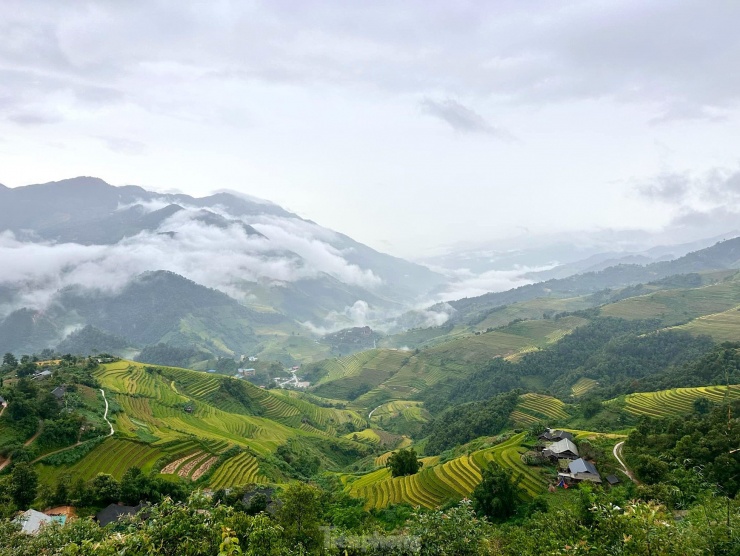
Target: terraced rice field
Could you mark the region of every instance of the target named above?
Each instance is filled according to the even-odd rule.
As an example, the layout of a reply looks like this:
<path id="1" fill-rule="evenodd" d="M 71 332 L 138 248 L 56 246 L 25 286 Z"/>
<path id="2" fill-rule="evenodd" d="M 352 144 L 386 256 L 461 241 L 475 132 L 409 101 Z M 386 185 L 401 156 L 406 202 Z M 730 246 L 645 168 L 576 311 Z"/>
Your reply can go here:
<path id="1" fill-rule="evenodd" d="M 409 421 L 424 423 L 430 419 L 430 414 L 422 407 L 423 403 L 418 401 L 397 400 L 389 402 L 378 407 L 373 410 L 371 420 L 374 422 L 387 422 L 387 420 L 399 418 Z"/>
<path id="2" fill-rule="evenodd" d="M 225 461 L 214 473 L 210 482 L 210 487 L 216 489 L 231 486 L 236 486 L 253 483 L 262 483 L 267 482 L 267 479 L 259 474 L 258 460 L 248 453 L 244 452 L 233 457 Z"/>
<path id="3" fill-rule="evenodd" d="M 588 320 L 580 317 L 570 316 L 557 319 L 548 319 L 526 320 L 504 327 L 499 331 L 509 334 L 519 335 L 529 339 L 532 345 L 538 348 L 543 348 L 549 344 L 555 343 L 571 332 L 576 328 L 588 322 Z"/>
<path id="4" fill-rule="evenodd" d="M 390 504 L 405 502 L 417 506 L 432 508 L 438 507 L 451 500 L 456 500 L 470 495 L 481 479 L 481 470 L 492 460 L 514 469 L 516 474 L 521 475 L 522 480 L 520 484 L 522 497 L 527 498 L 543 492 L 547 486 L 547 480 L 534 468 L 526 466 L 520 458 L 522 452 L 521 443 L 525 436 L 523 432 L 496 446 L 477 451 L 442 464 L 438 464 L 438 458 L 430 458 L 419 473 L 411 476 L 392 478 L 388 469 L 380 469 L 356 478 L 349 476 L 343 476 L 346 492 L 355 497 L 364 498 L 366 508 L 383 508 Z M 387 462 L 388 453 L 375 460 L 377 464 L 382 458 Z"/>
<path id="5" fill-rule="evenodd" d="M 602 316 L 611 316 L 628 319 L 660 318 L 665 325 L 673 324 L 704 316 L 731 310 L 740 303 L 740 281 L 734 280 L 729 282 L 692 289 L 681 289 L 661 291 L 642 296 L 630 298 L 602 307 L 601 312 Z"/>
<path id="6" fill-rule="evenodd" d="M 634 415 L 642 415 L 657 418 L 662 418 L 688 414 L 693 411 L 692 403 L 699 398 L 706 398 L 715 403 L 721 403 L 727 399 L 735 400 L 740 399 L 740 385 L 731 385 L 729 389 L 725 386 L 713 386 L 690 388 L 680 388 L 655 392 L 629 394 L 625 399 L 625 410 Z"/>
<path id="7" fill-rule="evenodd" d="M 582 396 L 594 388 L 598 385 L 598 381 L 588 378 L 582 377 L 573 385 L 571 389 L 573 396 L 578 397 Z"/>
<path id="8" fill-rule="evenodd" d="M 520 426 L 526 426 L 541 422 L 547 423 L 565 419 L 569 417 L 566 411 L 564 403 L 558 399 L 550 396 L 532 393 L 528 393 L 520 396 L 519 402 L 511 415 L 512 420 Z"/>
<path id="9" fill-rule="evenodd" d="M 88 480 L 92 479 L 99 473 L 107 473 L 119 480 L 130 467 L 138 467 L 146 473 L 152 470 L 155 463 L 163 456 L 171 455 L 179 457 L 194 450 L 196 444 L 192 441 L 184 441 L 161 447 L 143 443 L 119 439 L 111 437 L 95 448 L 83 459 L 71 466 L 55 467 L 42 466 L 42 475 L 49 475 L 68 474 Z"/>
<path id="10" fill-rule="evenodd" d="M 707 335 L 717 342 L 735 342 L 740 341 L 740 307 L 734 307 L 730 310 L 697 318 L 686 324 L 672 328 L 675 330 L 683 330 L 694 335 Z"/>

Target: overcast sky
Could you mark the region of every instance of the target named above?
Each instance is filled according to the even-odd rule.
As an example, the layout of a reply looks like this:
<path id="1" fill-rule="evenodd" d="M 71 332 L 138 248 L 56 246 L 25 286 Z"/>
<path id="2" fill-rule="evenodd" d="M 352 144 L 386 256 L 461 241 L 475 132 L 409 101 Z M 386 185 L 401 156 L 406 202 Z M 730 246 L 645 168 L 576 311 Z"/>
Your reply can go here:
<path id="1" fill-rule="evenodd" d="M 0 182 L 10 187 L 90 174 L 116 185 L 131 184 L 198 195 L 225 188 L 272 200 L 291 210 L 387 252 L 411 257 L 425 255 L 441 245 L 563 230 L 624 228 L 729 227 L 736 221 L 740 196 L 740 32 L 740 1 L 728 1 L 438 2 L 313 2 L 306 0 L 258 2 L 56 1 L 0 0 Z"/>

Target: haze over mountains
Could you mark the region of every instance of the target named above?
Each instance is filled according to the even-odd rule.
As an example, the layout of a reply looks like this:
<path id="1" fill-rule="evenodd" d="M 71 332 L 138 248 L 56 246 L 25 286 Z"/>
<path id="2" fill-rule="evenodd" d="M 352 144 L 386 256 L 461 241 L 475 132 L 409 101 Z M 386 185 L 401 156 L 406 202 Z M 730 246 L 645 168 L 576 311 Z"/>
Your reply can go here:
<path id="1" fill-rule="evenodd" d="M 31 352 L 58 345 L 75 330 L 83 345 L 122 350 L 122 345 L 133 350 L 159 343 L 197 349 L 216 355 L 259 353 L 287 361 L 326 355 L 326 348 L 314 342 L 318 335 L 352 326 L 372 325 L 386 331 L 440 325 L 457 313 L 456 320 L 473 309 L 484 312 L 499 305 L 550 295 L 581 294 L 663 278 L 672 274 L 737 267 L 739 258 L 731 241 L 673 262 L 652 262 L 674 258 L 716 242 L 716 238 L 634 252 L 584 250 L 564 242 L 547 248 L 502 252 L 464 252 L 435 260 L 440 271 L 381 253 L 269 202 L 223 191 L 204 198 L 152 192 L 136 186 L 114 187 L 97 178 L 81 177 L 0 191 L 0 351 Z M 453 301 L 425 309 L 441 298 Z M 497 292 L 469 299 L 469 293 Z"/>

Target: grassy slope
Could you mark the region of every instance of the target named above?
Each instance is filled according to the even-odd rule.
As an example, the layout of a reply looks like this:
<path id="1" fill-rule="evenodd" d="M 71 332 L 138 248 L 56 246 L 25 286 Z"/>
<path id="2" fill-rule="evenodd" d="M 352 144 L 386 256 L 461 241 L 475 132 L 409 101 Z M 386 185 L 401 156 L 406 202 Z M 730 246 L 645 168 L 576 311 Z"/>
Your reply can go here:
<path id="1" fill-rule="evenodd" d="M 349 410 L 321 407 L 291 396 L 260 389 L 244 381 L 182 369 L 158 367 L 156 372 L 147 371 L 145 365 L 128 361 L 121 361 L 102 366 L 96 375 L 107 395 L 121 410 L 110 415 L 116 434 L 75 464 L 56 467 L 39 466 L 45 479 L 65 473 L 89 478 L 100 472 L 121 475 L 129 465 L 137 465 L 148 471 L 155 468 L 156 463 L 184 456 L 198 440 L 205 461 L 231 446 L 239 447 L 253 456 L 266 456 L 290 439 L 313 441 L 320 439 L 328 445 L 352 447 L 357 443 L 337 437 L 336 426 L 349 421 L 359 428 L 366 426 L 367 421 L 357 413 Z M 221 486 L 230 479 L 220 471 L 216 475 Z M 245 480 L 245 474 L 234 472 L 232 479 L 238 483 Z M 259 477 L 259 470 L 250 468 L 249 476 Z M 237 463 L 244 467 L 246 456 L 241 456 Z M 331 459 L 324 459 L 323 464 L 332 466 Z M 193 407 L 192 413 L 184 411 L 186 406 Z M 229 459 L 225 465 L 234 467 Z"/>
<path id="2" fill-rule="evenodd" d="M 409 399 L 428 387 L 452 375 L 462 377 L 496 357 L 508 357 L 528 351 L 542 348 L 557 341 L 575 328 L 585 323 L 587 319 L 571 316 L 556 320 L 521 321 L 492 331 L 475 334 L 460 335 L 456 332 L 452 338 L 422 350 L 418 353 L 399 350 L 375 349 L 337 359 L 332 359 L 321 363 L 323 374 L 315 390 L 316 394 L 327 397 L 351 399 L 351 395 L 363 384 L 372 389 L 353 400 L 353 406 L 359 410 L 367 411 L 390 400 Z"/>
<path id="3" fill-rule="evenodd" d="M 732 279 L 726 282 L 692 289 L 665 290 L 642 296 L 630 298 L 602 307 L 600 315 L 631 319 L 641 319 L 658 318 L 667 326 L 681 323 L 704 316 L 729 310 L 740 304 L 740 280 Z"/>

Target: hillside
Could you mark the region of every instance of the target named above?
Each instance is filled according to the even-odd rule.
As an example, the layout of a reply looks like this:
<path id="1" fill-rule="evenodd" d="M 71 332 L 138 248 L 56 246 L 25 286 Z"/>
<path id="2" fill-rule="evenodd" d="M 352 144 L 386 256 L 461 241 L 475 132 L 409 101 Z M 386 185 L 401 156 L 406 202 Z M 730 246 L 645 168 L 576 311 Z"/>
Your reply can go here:
<path id="1" fill-rule="evenodd" d="M 46 482 L 67 474 L 87 480 L 99 473 L 109 473 L 119 479 L 129 465 L 136 465 L 146 472 L 175 473 L 186 479 L 206 481 L 215 486 L 232 486 L 249 482 L 279 482 L 302 471 L 300 467 L 291 467 L 290 462 L 312 457 L 324 469 L 339 469 L 351 461 L 372 453 L 372 447 L 341 437 L 346 431 L 365 428 L 367 421 L 357 413 L 345 409 L 326 408 L 277 392 L 273 393 L 236 379 L 177 368 L 147 366 L 123 360 L 101 366 L 93 375 L 110 400 L 112 410 L 110 418 L 116 434 L 77 459 L 58 464 L 53 460 L 41 460 L 39 471 Z"/>
<path id="2" fill-rule="evenodd" d="M 489 312 L 499 307 L 540 298 L 556 298 L 571 297 L 594 293 L 606 289 L 619 288 L 636 284 L 654 282 L 672 276 L 711 271 L 740 268 L 740 237 L 717 243 L 713 246 L 690 253 L 674 260 L 652 263 L 644 266 L 635 264 L 621 264 L 596 272 L 588 272 L 561 279 L 553 279 L 538 283 L 524 286 L 504 292 L 486 294 L 482 296 L 447 302 L 455 311 L 454 320 L 467 322 L 473 319 L 482 319 Z"/>

